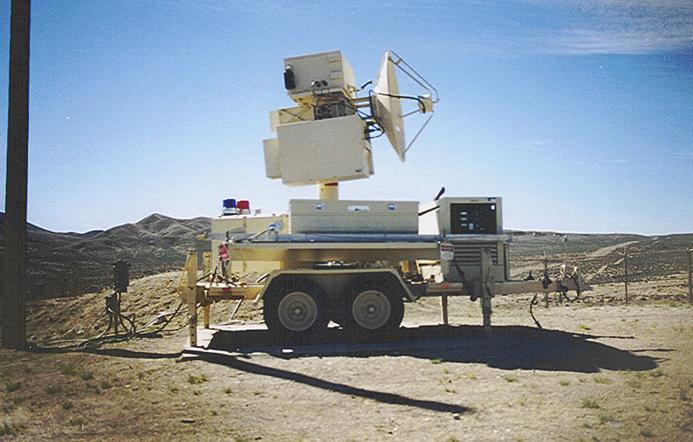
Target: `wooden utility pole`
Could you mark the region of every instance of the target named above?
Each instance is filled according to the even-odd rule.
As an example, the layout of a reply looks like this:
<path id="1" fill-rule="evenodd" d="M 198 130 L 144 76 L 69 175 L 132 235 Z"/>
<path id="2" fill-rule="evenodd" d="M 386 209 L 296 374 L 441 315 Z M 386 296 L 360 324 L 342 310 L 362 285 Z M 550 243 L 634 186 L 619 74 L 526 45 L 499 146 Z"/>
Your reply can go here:
<path id="1" fill-rule="evenodd" d="M 625 247 L 624 248 L 624 273 L 625 295 L 625 304 L 627 305 L 629 304 L 628 285 L 628 250 L 627 246 Z"/>
<path id="2" fill-rule="evenodd" d="M 27 208 L 28 142 L 29 107 L 30 0 L 12 0 L 10 34 L 9 87 L 7 155 L 5 217 L 4 256 L 2 306 L 2 347 L 23 350 L 26 346 L 26 306 L 27 282 L 27 232 L 26 228 Z"/>

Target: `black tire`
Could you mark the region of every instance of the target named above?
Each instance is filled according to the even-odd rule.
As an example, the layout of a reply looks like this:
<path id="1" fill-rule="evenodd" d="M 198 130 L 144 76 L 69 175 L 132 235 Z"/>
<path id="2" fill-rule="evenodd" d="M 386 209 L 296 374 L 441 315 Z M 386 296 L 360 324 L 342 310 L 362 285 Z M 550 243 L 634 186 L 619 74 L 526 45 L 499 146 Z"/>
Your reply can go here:
<path id="1" fill-rule="evenodd" d="M 292 278 L 275 282 L 263 298 L 263 317 L 266 325 L 273 335 L 280 340 L 296 340 L 300 338 L 314 337 L 318 336 L 325 330 L 330 319 L 329 304 L 323 290 L 315 284 L 307 280 L 298 278 Z M 307 309 L 303 312 L 294 317 L 289 310 L 292 304 L 297 304 L 297 309 Z"/>
<path id="2" fill-rule="evenodd" d="M 359 279 L 351 282 L 345 291 L 343 307 L 343 325 L 345 329 L 365 334 L 380 334 L 392 332 L 400 327 L 404 314 L 404 305 L 401 290 L 383 279 Z M 362 309 L 374 309 L 373 315 L 369 316 L 368 312 Z M 379 306 L 384 307 L 386 301 L 388 306 L 384 309 L 379 309 Z M 389 315 L 385 312 L 389 307 Z M 359 317 L 355 318 L 355 311 Z"/>

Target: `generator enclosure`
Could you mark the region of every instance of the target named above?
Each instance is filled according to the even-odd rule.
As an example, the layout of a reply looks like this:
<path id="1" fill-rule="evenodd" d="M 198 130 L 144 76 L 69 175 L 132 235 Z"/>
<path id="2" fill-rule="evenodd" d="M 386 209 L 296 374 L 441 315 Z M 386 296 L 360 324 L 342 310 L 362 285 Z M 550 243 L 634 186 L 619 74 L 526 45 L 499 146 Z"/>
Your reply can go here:
<path id="1" fill-rule="evenodd" d="M 418 202 L 410 201 L 379 201 L 357 200 L 290 200 L 290 229 L 292 234 L 303 233 L 379 233 L 418 234 Z"/>
<path id="2" fill-rule="evenodd" d="M 448 235 L 441 245 L 441 272 L 444 280 L 450 282 L 477 281 L 481 280 L 480 265 L 482 258 L 482 250 L 486 250 L 489 254 L 491 265 L 491 280 L 497 282 L 509 281 L 509 267 L 508 246 L 511 239 L 510 235 L 481 235 L 477 236 L 463 235 Z"/>
<path id="3" fill-rule="evenodd" d="M 503 234 L 502 219 L 502 198 L 498 197 L 451 197 L 441 199 L 438 203 L 440 207 L 437 214 L 438 218 L 438 225 L 440 233 L 446 235 Z"/>

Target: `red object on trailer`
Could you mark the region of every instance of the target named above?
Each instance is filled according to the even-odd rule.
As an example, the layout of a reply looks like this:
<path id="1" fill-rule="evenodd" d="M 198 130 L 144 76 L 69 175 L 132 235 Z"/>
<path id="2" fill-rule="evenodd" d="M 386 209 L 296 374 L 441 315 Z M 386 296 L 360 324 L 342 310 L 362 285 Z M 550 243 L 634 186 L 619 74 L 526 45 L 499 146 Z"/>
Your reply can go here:
<path id="1" fill-rule="evenodd" d="M 219 259 L 220 259 L 225 262 L 230 260 L 230 254 L 225 244 L 221 244 L 218 249 L 219 253 Z"/>
<path id="2" fill-rule="evenodd" d="M 238 200 L 237 203 L 237 209 L 240 211 L 245 211 L 249 212 L 250 211 L 250 207 L 249 200 Z"/>

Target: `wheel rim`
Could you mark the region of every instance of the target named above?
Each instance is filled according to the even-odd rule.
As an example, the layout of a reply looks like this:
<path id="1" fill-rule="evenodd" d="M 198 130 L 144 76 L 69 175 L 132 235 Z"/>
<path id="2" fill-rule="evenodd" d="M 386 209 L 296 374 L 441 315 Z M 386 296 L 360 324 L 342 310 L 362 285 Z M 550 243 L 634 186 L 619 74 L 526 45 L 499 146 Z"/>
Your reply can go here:
<path id="1" fill-rule="evenodd" d="M 354 300 L 352 307 L 352 314 L 355 321 L 359 326 L 365 329 L 372 330 L 380 328 L 384 326 L 390 318 L 392 308 L 389 300 L 385 294 L 376 290 L 366 290 L 358 295 Z"/>
<path id="2" fill-rule="evenodd" d="M 278 308 L 278 319 L 285 328 L 291 331 L 298 332 L 304 331 L 310 328 L 316 321 L 318 308 L 314 299 L 307 293 L 296 291 L 298 292 L 292 292 L 284 296 L 279 303 Z"/>

